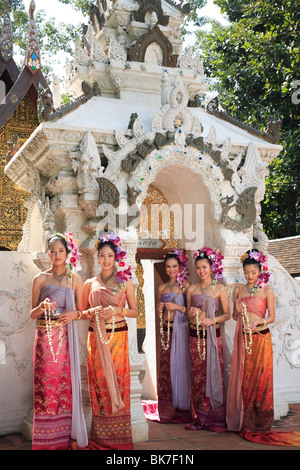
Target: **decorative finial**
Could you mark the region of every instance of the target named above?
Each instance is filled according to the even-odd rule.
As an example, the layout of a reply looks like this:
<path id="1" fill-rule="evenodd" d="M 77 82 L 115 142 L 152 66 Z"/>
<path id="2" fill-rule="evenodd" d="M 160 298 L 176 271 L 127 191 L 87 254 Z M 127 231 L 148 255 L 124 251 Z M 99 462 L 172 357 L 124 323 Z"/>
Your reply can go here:
<path id="1" fill-rule="evenodd" d="M 5 0 L 5 10 L 8 15 L 10 13 L 10 9 L 12 0 Z"/>
<path id="2" fill-rule="evenodd" d="M 11 22 L 10 13 L 11 0 L 6 0 L 5 5 L 5 12 L 3 24 L 2 32 L 0 40 L 0 55 L 6 63 L 12 58 L 13 54 L 13 43 L 12 26 Z"/>
<path id="3" fill-rule="evenodd" d="M 25 56 L 24 65 L 27 66 L 32 73 L 36 73 L 40 69 L 41 65 L 40 56 L 40 52 L 36 25 L 34 16 L 34 12 L 36 7 L 34 0 L 31 0 L 29 7 L 29 32 L 27 48 Z"/>

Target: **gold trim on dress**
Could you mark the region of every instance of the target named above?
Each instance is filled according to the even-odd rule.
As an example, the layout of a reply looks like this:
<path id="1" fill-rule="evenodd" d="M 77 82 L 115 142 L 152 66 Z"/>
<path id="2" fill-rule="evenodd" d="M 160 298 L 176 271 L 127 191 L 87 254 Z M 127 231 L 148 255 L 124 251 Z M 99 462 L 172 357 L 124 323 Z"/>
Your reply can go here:
<path id="1" fill-rule="evenodd" d="M 47 326 L 46 321 L 47 320 L 39 319 L 36 322 L 36 327 L 41 328 L 45 328 Z M 62 326 L 61 322 L 57 319 L 50 319 L 51 325 L 53 327 L 57 327 Z"/>
<path id="2" fill-rule="evenodd" d="M 127 326 L 127 324 L 126 320 L 120 320 L 122 321 L 115 322 L 114 326 L 114 330 L 117 331 L 118 331 L 118 329 L 122 328 Z M 105 329 L 108 330 L 112 330 L 113 328 L 113 323 L 105 323 Z M 89 331 L 94 331 L 94 325 L 92 320 L 91 319 L 89 326 Z"/>
<path id="3" fill-rule="evenodd" d="M 194 330 L 197 330 L 197 324 L 191 323 L 189 323 L 189 327 Z M 202 328 L 204 327 L 199 326 L 199 329 L 202 330 L 207 330 L 207 328 Z M 220 325 L 216 323 L 215 326 L 217 328 L 221 327 L 220 326 Z M 213 324 L 212 326 L 214 326 Z"/>
<path id="4" fill-rule="evenodd" d="M 126 326 L 127 324 L 126 320 L 124 320 L 122 321 L 116 322 L 115 325 L 115 329 L 118 328 L 120 328 Z M 108 329 L 112 329 L 113 325 L 113 323 L 105 323 L 105 328 Z"/>

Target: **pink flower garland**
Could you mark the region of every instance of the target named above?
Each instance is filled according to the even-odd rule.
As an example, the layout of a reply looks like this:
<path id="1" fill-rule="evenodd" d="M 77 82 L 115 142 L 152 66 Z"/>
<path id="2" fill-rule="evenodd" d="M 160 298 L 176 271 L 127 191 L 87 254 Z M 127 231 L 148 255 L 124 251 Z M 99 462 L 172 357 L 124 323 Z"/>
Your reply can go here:
<path id="1" fill-rule="evenodd" d="M 194 258 L 195 260 L 198 256 L 200 257 L 204 257 L 205 255 L 208 257 L 212 264 L 211 266 L 213 275 L 214 275 L 214 279 L 213 283 L 216 283 L 218 279 L 222 279 L 223 277 L 223 265 L 222 261 L 224 258 L 220 250 L 214 250 L 206 246 L 201 249 L 194 252 Z"/>
<path id="2" fill-rule="evenodd" d="M 65 232 L 63 236 L 63 237 L 66 241 L 68 247 L 69 253 L 66 261 L 68 276 L 70 278 L 73 272 L 81 269 L 81 262 L 79 250 L 79 242 L 73 238 L 73 234 L 69 232 Z"/>

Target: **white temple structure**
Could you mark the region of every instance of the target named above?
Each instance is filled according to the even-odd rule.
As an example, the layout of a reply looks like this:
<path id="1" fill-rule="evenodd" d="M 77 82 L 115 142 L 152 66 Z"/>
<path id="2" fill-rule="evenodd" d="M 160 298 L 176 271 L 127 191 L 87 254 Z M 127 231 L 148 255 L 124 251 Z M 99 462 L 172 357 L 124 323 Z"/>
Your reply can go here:
<path id="1" fill-rule="evenodd" d="M 148 430 L 140 402 L 141 397 L 155 400 L 157 373 L 155 311 L 155 293 L 163 275 L 161 268 L 164 253 L 175 246 L 186 249 L 190 259 L 191 283 L 194 279 L 192 252 L 204 245 L 219 248 L 224 255 L 224 279 L 230 298 L 235 284 L 244 281 L 239 257 L 253 246 L 267 253 L 269 240 L 263 231 L 260 215 L 269 163 L 280 153 L 278 123 L 271 119 L 265 132 L 251 128 L 225 112 L 216 98 L 203 104 L 207 91 L 202 60 L 191 50 L 183 51 L 180 26 L 189 10 L 188 5 L 176 4 L 170 0 L 101 0 L 92 5 L 90 24 L 76 48 L 73 62 L 66 64 L 65 88 L 75 97 L 75 101 L 62 108 L 55 108 L 50 90 L 43 94 L 42 122 L 6 166 L 5 171 L 15 184 L 31 194 L 27 202 L 28 215 L 18 253 L 0 253 L 0 260 L 6 267 L 0 282 L 10 304 L 9 310 L 0 298 L 0 327 L 1 369 L 0 400 L 0 432 L 11 432 L 30 424 L 32 346 L 35 325 L 28 318 L 31 282 L 34 275 L 48 264 L 45 242 L 51 232 L 70 231 L 80 240 L 83 279 L 93 276 L 98 270 L 94 245 L 98 232 L 108 226 L 118 231 L 131 263 L 140 306 L 143 310 L 145 337 L 139 350 L 136 319 L 129 319 L 132 420 L 134 442 L 147 440 Z M 274 258 L 270 257 L 271 283 L 276 297 L 276 321 L 271 327 L 274 357 L 275 417 L 288 413 L 288 403 L 300 403 L 300 286 Z M 82 371 L 85 408 L 87 423 L 90 417 L 85 366 L 86 333 L 87 325 L 80 325 Z M 232 348 L 235 322 L 231 320 L 225 324 L 229 347 Z M 56 103 L 60 92 L 56 83 L 52 91 Z M 170 221 L 169 228 L 158 223 L 161 214 L 162 221 Z M 159 211 L 151 215 L 154 206 Z"/>

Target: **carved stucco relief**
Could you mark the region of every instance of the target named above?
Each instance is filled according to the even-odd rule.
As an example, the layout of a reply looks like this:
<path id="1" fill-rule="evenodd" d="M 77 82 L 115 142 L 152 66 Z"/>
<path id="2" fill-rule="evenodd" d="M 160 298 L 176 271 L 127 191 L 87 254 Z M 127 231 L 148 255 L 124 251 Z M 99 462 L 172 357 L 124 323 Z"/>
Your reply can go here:
<path id="1" fill-rule="evenodd" d="M 12 292 L 5 290 L 0 290 L 0 340 L 3 346 L 1 352 L 0 363 L 5 363 L 7 356 L 13 356 L 15 366 L 19 375 L 22 373 L 27 366 L 28 361 L 24 358 L 17 358 L 11 337 L 15 334 L 24 332 L 31 322 L 31 319 L 28 313 L 30 309 L 31 292 L 27 292 L 24 288 L 17 288 Z M 20 269 L 24 270 L 27 266 L 18 264 L 19 265 L 15 265 L 16 273 Z"/>

